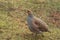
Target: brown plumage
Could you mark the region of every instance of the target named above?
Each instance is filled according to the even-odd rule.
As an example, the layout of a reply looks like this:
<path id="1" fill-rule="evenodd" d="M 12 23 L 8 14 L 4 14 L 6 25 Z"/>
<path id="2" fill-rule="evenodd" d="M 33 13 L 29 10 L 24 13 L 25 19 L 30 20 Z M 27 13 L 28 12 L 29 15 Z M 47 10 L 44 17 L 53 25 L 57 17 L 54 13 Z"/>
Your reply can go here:
<path id="1" fill-rule="evenodd" d="M 30 30 L 31 31 L 35 33 L 48 32 L 49 32 L 48 27 L 48 26 L 44 21 L 39 18 L 38 18 L 31 14 L 33 13 L 29 10 L 27 10 L 27 14 L 28 14 L 27 20 L 28 26 Z"/>

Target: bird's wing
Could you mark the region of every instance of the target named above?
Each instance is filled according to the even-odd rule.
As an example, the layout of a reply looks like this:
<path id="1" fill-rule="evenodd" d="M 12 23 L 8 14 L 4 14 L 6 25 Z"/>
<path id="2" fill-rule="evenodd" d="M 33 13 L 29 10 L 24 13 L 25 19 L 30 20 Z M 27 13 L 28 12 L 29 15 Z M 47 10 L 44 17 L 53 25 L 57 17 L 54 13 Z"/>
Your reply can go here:
<path id="1" fill-rule="evenodd" d="M 32 26 L 38 33 L 40 31 L 38 27 L 39 26 L 35 24 L 35 20 L 32 20 Z"/>
<path id="2" fill-rule="evenodd" d="M 38 18 L 34 18 L 34 23 L 39 29 L 39 27 L 43 28 L 47 28 L 48 26 L 44 21 Z"/>

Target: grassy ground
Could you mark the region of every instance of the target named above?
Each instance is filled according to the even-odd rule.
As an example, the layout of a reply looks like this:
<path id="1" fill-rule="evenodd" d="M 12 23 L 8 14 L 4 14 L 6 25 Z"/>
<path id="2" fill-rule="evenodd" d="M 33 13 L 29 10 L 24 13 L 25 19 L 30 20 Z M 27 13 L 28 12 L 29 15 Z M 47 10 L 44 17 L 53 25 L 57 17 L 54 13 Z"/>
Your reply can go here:
<path id="1" fill-rule="evenodd" d="M 40 35 L 38 35 L 36 39 L 39 40 L 60 40 L 60 1 L 58 0 L 0 0 L 0 40 L 35 40 L 35 36 L 33 35 L 32 34 L 32 33 L 28 28 L 26 20 L 27 15 L 26 12 L 27 8 L 28 9 L 32 10 L 33 14 L 38 17 L 40 18 L 41 16 L 41 19 L 45 21 L 49 26 L 49 28 L 51 31 L 51 33 L 45 32 L 43 33 L 44 37 L 43 37 Z"/>

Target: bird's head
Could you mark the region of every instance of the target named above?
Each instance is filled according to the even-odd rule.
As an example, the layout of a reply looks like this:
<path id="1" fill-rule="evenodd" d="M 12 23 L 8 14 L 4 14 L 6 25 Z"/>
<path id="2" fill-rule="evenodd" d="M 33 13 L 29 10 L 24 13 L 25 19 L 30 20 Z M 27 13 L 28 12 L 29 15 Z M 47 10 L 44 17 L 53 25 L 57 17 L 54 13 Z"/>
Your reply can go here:
<path id="1" fill-rule="evenodd" d="M 27 14 L 30 15 L 32 15 L 32 11 L 31 10 L 27 10 Z"/>
<path id="2" fill-rule="evenodd" d="M 27 10 L 28 17 L 29 16 L 33 16 L 32 13 L 32 11 L 31 10 Z"/>

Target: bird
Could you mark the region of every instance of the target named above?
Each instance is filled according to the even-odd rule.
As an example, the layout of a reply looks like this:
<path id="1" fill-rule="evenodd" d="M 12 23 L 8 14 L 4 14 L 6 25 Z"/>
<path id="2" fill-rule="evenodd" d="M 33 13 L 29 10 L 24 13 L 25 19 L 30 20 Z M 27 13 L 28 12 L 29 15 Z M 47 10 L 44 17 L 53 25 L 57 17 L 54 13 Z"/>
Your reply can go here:
<path id="1" fill-rule="evenodd" d="M 28 14 L 27 19 L 28 28 L 29 28 L 31 32 L 38 34 L 44 32 L 50 32 L 50 31 L 46 22 L 45 22 L 40 18 L 37 17 L 33 15 L 31 10 L 27 10 L 27 16 Z"/>

